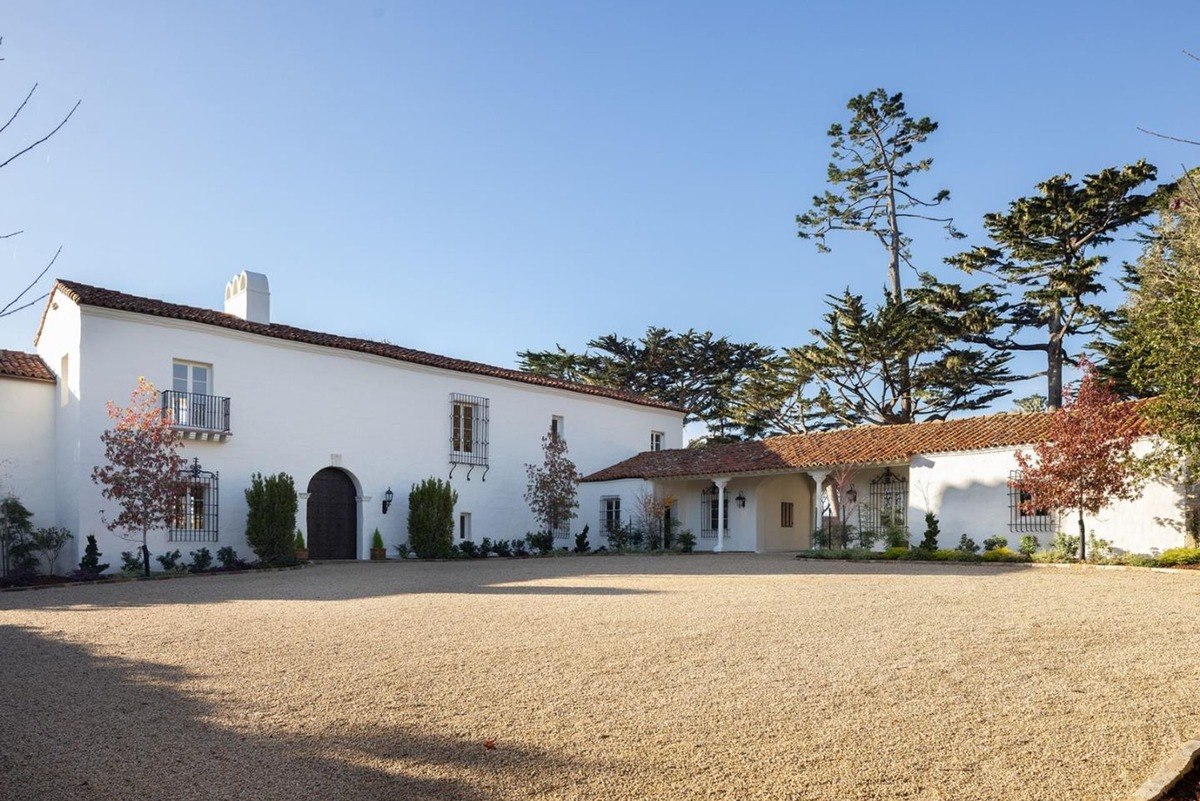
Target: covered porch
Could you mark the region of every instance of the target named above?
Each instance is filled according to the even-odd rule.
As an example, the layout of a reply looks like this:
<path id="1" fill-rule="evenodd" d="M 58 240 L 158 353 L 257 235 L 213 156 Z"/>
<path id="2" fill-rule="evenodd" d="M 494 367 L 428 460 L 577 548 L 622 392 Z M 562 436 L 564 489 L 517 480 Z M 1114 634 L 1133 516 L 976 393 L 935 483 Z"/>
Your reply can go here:
<path id="1" fill-rule="evenodd" d="M 852 465 L 802 470 L 784 470 L 746 474 L 732 473 L 649 479 L 654 494 L 667 500 L 677 531 L 690 530 L 696 539 L 697 551 L 783 552 L 822 547 L 872 547 L 883 541 L 888 527 L 907 528 L 909 498 L 907 462 L 887 465 Z"/>

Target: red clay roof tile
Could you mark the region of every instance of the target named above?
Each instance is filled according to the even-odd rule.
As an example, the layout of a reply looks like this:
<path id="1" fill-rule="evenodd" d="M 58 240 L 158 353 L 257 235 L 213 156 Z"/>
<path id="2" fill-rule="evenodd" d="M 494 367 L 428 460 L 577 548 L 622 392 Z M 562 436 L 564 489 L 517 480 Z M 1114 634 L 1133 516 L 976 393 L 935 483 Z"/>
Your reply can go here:
<path id="1" fill-rule="evenodd" d="M 250 322 L 223 312 L 161 301 L 97 287 L 59 278 L 54 287 L 79 304 L 199 323 L 290 341 L 370 354 L 414 364 L 564 390 L 680 412 L 685 411 L 670 404 L 630 392 L 539 376 L 521 371 L 453 358 L 369 340 L 316 332 L 275 323 L 267 324 Z"/>
<path id="2" fill-rule="evenodd" d="M 748 473 L 828 468 L 842 465 L 855 466 L 906 463 L 913 455 L 980 450 L 989 448 L 1028 444 L 1045 439 L 1050 413 L 1002 413 L 950 420 L 889 426 L 863 426 L 827 432 L 781 436 L 760 440 L 686 449 L 645 452 L 584 477 L 583 481 L 591 482 L 635 478 L 658 478 L 731 475 Z"/>
<path id="3" fill-rule="evenodd" d="M 0 349 L 0 377 L 6 377 L 41 381 L 54 383 L 56 378 L 42 359 L 36 354 Z"/>

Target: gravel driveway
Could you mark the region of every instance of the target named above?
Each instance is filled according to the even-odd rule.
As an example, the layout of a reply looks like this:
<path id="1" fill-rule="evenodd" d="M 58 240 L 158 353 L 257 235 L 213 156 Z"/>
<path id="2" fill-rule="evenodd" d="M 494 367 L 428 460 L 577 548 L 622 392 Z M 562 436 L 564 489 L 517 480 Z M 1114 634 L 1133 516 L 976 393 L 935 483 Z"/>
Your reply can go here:
<path id="1" fill-rule="evenodd" d="M 299 571 L 0 594 L 0 797 L 7 799 L 472 799 L 524 798 L 1117 799 L 1129 795 L 1171 748 L 1200 731 L 1200 574 L 988 566 L 804 563 L 782 556 L 598 557 L 439 563 L 325 564 Z"/>

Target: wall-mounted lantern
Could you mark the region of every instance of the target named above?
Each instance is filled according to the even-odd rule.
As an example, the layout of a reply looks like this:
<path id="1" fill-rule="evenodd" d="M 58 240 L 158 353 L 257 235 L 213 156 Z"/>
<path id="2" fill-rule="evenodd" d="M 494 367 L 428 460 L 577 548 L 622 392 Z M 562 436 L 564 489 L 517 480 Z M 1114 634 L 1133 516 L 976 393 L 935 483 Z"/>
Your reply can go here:
<path id="1" fill-rule="evenodd" d="M 858 495 L 856 489 L 852 483 L 846 491 L 846 496 L 849 503 L 853 504 L 857 502 Z"/>
<path id="2" fill-rule="evenodd" d="M 735 499 L 736 504 L 740 508 L 744 508 L 746 504 L 746 499 L 743 493 L 740 490 Z"/>
<path id="3" fill-rule="evenodd" d="M 394 499 L 394 494 L 390 486 L 384 494 L 382 504 L 382 513 L 387 514 L 388 510 Z"/>

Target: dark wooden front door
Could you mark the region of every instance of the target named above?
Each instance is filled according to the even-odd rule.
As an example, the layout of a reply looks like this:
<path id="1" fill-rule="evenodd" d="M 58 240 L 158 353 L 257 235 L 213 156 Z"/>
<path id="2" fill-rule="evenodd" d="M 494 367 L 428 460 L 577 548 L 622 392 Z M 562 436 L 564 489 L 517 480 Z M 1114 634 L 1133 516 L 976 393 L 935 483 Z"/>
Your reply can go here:
<path id="1" fill-rule="evenodd" d="M 342 470 L 330 467 L 317 472 L 309 482 L 307 508 L 308 543 L 311 559 L 357 559 L 357 507 L 355 486 L 349 476 Z"/>

